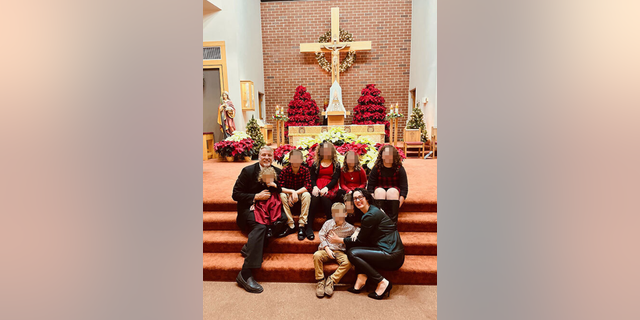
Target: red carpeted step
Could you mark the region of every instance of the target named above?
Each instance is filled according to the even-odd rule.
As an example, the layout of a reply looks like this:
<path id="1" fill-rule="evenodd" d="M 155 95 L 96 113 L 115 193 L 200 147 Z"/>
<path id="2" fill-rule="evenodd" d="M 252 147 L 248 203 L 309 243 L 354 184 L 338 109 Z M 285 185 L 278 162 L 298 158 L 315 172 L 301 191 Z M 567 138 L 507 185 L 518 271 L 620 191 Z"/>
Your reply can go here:
<path id="1" fill-rule="evenodd" d="M 312 254 L 277 254 L 269 253 L 264 255 L 264 260 L 261 269 L 256 270 L 255 275 L 256 280 L 260 282 L 315 282 L 313 258 Z M 437 256 L 422 256 L 406 255 L 404 265 L 397 271 L 381 271 L 381 274 L 395 284 L 437 285 Z M 238 253 L 203 253 L 203 281 L 235 281 L 243 263 L 243 257 Z M 346 274 L 341 283 L 352 284 L 355 280 L 355 274 L 352 269 Z M 325 264 L 325 275 L 329 275 L 338 267 L 334 262 Z"/>
<path id="2" fill-rule="evenodd" d="M 398 229 L 402 232 L 437 232 L 437 212 L 400 212 L 398 220 Z M 203 213 L 203 230 L 238 230 L 236 223 L 237 211 L 207 211 Z M 317 218 L 314 222 L 314 229 L 319 230 L 324 222 L 323 218 Z M 298 216 L 294 216 L 294 220 L 297 221 Z"/>
<path id="3" fill-rule="evenodd" d="M 203 232 L 203 252 L 239 253 L 242 247 L 247 242 L 247 237 L 241 231 L 221 230 L 208 230 Z M 437 255 L 437 234 L 430 232 L 401 232 L 400 235 L 407 255 Z M 317 250 L 320 243 L 318 236 L 318 231 L 313 233 L 317 236 L 313 241 L 306 239 L 301 241 L 297 239 L 297 234 L 292 234 L 282 238 L 271 239 L 265 251 L 265 252 L 282 253 L 302 253 L 312 254 Z"/>

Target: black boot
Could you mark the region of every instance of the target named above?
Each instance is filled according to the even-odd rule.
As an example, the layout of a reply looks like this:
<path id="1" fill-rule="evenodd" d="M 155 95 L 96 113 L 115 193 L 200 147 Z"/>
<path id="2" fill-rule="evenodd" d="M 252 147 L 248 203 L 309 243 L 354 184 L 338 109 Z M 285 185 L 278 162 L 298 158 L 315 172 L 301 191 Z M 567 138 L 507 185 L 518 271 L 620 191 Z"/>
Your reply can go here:
<path id="1" fill-rule="evenodd" d="M 387 200 L 389 211 L 387 214 L 393 222 L 397 224 L 399 212 L 399 200 Z"/>
<path id="2" fill-rule="evenodd" d="M 306 227 L 306 235 L 307 239 L 312 240 L 314 240 L 315 237 L 313 231 L 312 226 L 311 224 L 307 224 Z"/>
<path id="3" fill-rule="evenodd" d="M 376 200 L 378 208 L 384 212 L 388 217 L 389 215 L 389 210 L 387 200 Z"/>
<path id="4" fill-rule="evenodd" d="M 305 230 L 304 235 L 310 240 L 314 240 L 315 236 L 314 236 L 312 227 L 315 218 L 315 214 L 317 210 L 316 208 L 319 203 L 316 198 L 316 201 L 312 201 L 315 197 L 312 197 L 311 208 L 310 206 L 309 211 L 307 219 L 307 223 L 305 226 L 300 228 Z"/>

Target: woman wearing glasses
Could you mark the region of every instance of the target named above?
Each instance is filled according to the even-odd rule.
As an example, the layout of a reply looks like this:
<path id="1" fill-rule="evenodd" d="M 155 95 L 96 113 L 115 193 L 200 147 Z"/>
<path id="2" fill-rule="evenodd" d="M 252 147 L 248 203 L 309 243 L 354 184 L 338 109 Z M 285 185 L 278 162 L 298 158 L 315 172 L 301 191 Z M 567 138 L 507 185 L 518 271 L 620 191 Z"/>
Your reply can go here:
<path id="1" fill-rule="evenodd" d="M 369 297 L 380 300 L 385 296 L 389 296 L 393 284 L 383 277 L 376 269 L 391 270 L 398 270 L 404 264 L 404 248 L 395 224 L 389 217 L 373 204 L 375 200 L 366 189 L 356 188 L 353 192 L 353 198 L 355 207 L 364 213 L 361 222 L 360 232 L 342 239 L 333 233 L 329 233 L 329 241 L 336 244 L 345 243 L 349 260 L 355 267 L 357 278 L 355 285 L 347 291 L 354 293 L 361 293 L 368 278 L 377 284 L 375 291 L 370 293 Z"/>

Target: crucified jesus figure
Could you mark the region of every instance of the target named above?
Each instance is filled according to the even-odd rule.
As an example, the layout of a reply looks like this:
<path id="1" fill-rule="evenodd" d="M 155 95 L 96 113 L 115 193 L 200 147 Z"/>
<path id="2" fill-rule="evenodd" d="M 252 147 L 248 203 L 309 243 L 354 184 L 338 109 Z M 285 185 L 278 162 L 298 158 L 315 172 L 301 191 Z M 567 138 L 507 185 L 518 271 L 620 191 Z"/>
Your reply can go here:
<path id="1" fill-rule="evenodd" d="M 340 60 L 339 62 L 340 54 L 340 50 L 350 46 L 349 44 L 345 44 L 339 47 L 338 48 L 337 42 L 338 41 L 334 39 L 332 45 L 324 45 L 322 46 L 326 49 L 331 50 L 332 58 L 331 68 L 332 78 L 332 83 L 336 80 L 339 84 L 339 76 L 340 70 L 339 71 Z"/>

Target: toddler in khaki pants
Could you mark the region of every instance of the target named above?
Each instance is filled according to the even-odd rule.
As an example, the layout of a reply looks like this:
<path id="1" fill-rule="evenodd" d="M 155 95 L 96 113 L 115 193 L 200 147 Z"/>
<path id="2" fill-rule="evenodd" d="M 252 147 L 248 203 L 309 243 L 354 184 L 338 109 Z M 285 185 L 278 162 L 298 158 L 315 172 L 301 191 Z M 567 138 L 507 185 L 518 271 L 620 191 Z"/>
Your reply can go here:
<path id="1" fill-rule="evenodd" d="M 334 203 L 331 209 L 333 219 L 327 220 L 324 224 L 319 232 L 319 238 L 321 242 L 314 256 L 315 278 L 318 282 L 316 290 L 316 295 L 320 298 L 325 295 L 332 296 L 334 289 L 334 284 L 339 282 L 342 277 L 352 268 L 345 252 L 346 249 L 344 244 L 333 244 L 328 241 L 327 237 L 330 231 L 335 232 L 337 236 L 344 238 L 353 235 L 357 232 L 355 227 L 345 221 L 346 215 L 345 205 L 341 203 Z M 336 271 L 329 277 L 325 280 L 323 266 L 324 262 L 330 261 L 328 259 L 335 259 L 339 265 Z"/>

